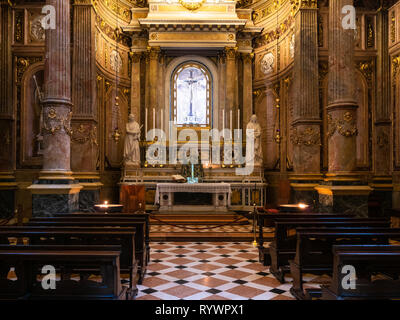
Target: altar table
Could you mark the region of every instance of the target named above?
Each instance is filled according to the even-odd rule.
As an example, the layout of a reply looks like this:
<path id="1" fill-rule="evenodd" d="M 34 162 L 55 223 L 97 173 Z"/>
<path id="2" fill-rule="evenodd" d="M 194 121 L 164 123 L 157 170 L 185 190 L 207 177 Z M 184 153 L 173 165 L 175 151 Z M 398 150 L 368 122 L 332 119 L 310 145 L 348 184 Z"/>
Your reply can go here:
<path id="1" fill-rule="evenodd" d="M 223 211 L 228 211 L 228 207 L 230 206 L 231 188 L 229 183 L 191 183 L 193 184 L 185 183 L 158 183 L 156 188 L 155 203 L 160 205 L 159 211 L 179 211 L 183 210 L 196 211 L 208 210 Z M 196 205 L 188 203 L 189 204 L 182 203 L 182 201 L 178 204 L 175 200 L 177 197 L 176 193 L 185 194 L 191 193 L 210 194 L 211 203 L 197 204 Z M 197 195 L 201 198 L 202 198 L 202 195 Z"/>

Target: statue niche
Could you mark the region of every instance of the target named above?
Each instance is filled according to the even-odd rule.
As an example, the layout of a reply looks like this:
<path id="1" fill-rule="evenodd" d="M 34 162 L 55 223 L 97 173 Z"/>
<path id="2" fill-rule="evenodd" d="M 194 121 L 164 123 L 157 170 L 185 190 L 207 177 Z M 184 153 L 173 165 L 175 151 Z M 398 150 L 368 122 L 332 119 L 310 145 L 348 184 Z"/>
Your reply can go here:
<path id="1" fill-rule="evenodd" d="M 43 120 L 42 109 L 44 74 L 43 70 L 34 70 L 30 73 L 26 73 L 25 81 L 23 81 L 22 104 L 22 126 L 21 126 L 23 141 L 23 151 L 22 160 L 25 165 L 41 165 L 41 157 L 43 153 L 43 147 L 42 124 Z M 41 67 L 39 65 L 36 69 Z"/>

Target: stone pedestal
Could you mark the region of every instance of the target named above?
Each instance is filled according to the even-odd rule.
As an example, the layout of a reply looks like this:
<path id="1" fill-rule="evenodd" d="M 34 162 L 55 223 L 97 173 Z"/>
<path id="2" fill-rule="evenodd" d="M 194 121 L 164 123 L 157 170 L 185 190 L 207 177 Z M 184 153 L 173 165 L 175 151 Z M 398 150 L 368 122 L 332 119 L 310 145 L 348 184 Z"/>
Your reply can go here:
<path id="1" fill-rule="evenodd" d="M 319 195 L 319 211 L 323 212 L 347 214 L 354 214 L 361 217 L 368 217 L 368 203 L 369 195 L 373 190 L 370 186 L 366 185 L 366 182 L 358 178 L 356 174 L 338 175 L 331 174 L 327 174 L 327 178 L 315 187 Z"/>
<path id="2" fill-rule="evenodd" d="M 100 178 L 97 172 L 83 172 L 81 173 L 75 173 L 74 176 L 75 180 L 82 188 L 79 193 L 79 211 L 86 212 L 94 212 L 94 205 L 100 203 L 100 190 L 103 185 L 100 181 Z"/>
<path id="3" fill-rule="evenodd" d="M 82 186 L 71 179 L 61 180 L 63 179 L 52 180 L 40 179 L 28 188 L 31 190 L 32 196 L 32 216 L 36 217 L 39 216 L 51 216 L 57 213 L 70 213 L 79 210 L 79 193 L 82 188 Z"/>

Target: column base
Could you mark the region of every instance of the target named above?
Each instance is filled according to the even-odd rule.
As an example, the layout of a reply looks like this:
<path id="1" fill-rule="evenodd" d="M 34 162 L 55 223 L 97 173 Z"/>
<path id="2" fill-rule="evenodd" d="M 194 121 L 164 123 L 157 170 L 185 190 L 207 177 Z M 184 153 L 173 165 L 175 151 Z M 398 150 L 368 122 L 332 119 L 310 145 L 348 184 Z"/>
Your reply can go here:
<path id="1" fill-rule="evenodd" d="M 52 216 L 58 213 L 71 213 L 79 210 L 79 193 L 82 188 L 81 184 L 74 183 L 73 180 L 64 181 L 60 180 L 39 180 L 39 182 L 28 187 L 32 194 L 32 216 L 36 217 L 39 216 Z"/>
<path id="2" fill-rule="evenodd" d="M 16 191 L 18 188 L 13 173 L 9 172 L 0 173 L 0 219 L 9 219 L 13 217 L 16 208 L 15 205 Z"/>
<path id="3" fill-rule="evenodd" d="M 325 181 L 315 187 L 319 195 L 319 211 L 322 212 L 348 214 L 353 214 L 357 216 L 364 217 L 368 217 L 368 197 L 372 190 L 372 188 L 366 185 L 362 185 L 356 181 L 351 182 L 347 179 L 345 183 L 342 179 L 341 181 Z"/>

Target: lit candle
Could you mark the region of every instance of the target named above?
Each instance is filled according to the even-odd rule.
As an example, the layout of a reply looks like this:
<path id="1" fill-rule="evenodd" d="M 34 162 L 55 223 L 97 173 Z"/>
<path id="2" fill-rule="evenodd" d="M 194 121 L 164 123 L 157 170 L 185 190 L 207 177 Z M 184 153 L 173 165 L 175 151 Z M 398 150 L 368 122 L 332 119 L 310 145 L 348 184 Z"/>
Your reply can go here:
<path id="1" fill-rule="evenodd" d="M 300 209 L 305 209 L 309 206 L 303 203 L 299 203 L 298 206 Z"/>

